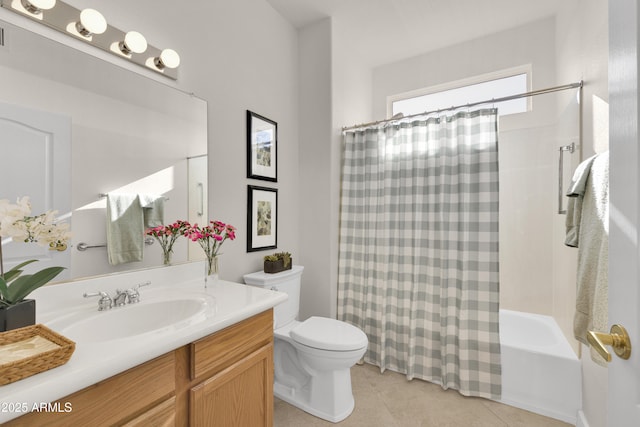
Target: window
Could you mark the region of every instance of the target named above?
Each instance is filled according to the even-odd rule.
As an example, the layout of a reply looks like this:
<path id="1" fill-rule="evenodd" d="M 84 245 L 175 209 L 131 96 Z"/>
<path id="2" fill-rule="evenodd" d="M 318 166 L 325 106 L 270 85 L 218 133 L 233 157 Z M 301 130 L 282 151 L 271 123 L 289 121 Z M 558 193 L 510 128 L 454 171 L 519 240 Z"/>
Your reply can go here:
<path id="1" fill-rule="evenodd" d="M 527 82 L 529 73 L 520 71 L 516 74 L 497 78 L 489 79 L 476 83 L 453 87 L 442 90 L 425 89 L 406 94 L 395 95 L 389 99 L 391 115 L 401 113 L 406 116 L 431 111 L 443 109 L 466 104 L 500 98 L 528 92 Z M 528 111 L 529 99 L 524 97 L 518 99 L 496 103 L 499 115 L 504 115 L 524 112 Z M 486 106 L 492 106 L 489 102 Z"/>

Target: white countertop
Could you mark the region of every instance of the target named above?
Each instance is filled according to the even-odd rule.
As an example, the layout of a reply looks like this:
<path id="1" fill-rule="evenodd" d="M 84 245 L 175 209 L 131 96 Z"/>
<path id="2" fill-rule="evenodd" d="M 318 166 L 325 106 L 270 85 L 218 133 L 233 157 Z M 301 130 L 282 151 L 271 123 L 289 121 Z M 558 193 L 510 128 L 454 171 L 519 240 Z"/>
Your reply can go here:
<path id="1" fill-rule="evenodd" d="M 187 324 L 177 328 L 167 327 L 141 335 L 103 342 L 94 336 L 89 342 L 76 342 L 76 349 L 68 363 L 56 368 L 0 387 L 0 424 L 23 414 L 23 409 L 45 402 L 52 402 L 222 329 L 271 308 L 287 299 L 287 295 L 283 293 L 226 281 L 219 281 L 205 288 L 202 273 L 205 269 L 199 263 L 195 263 L 127 273 L 45 287 L 39 289 L 30 296 L 36 299 L 37 321 L 60 333 L 54 326 L 57 318 L 70 312 L 84 312 L 93 316 L 97 311 L 97 298 L 86 299 L 81 296 L 84 292 L 107 291 L 111 296 L 116 288 L 124 289 L 151 279 L 151 286 L 140 288 L 141 304 L 161 298 L 193 297 L 207 301 L 207 310 Z M 103 312 L 113 315 L 127 306 Z"/>

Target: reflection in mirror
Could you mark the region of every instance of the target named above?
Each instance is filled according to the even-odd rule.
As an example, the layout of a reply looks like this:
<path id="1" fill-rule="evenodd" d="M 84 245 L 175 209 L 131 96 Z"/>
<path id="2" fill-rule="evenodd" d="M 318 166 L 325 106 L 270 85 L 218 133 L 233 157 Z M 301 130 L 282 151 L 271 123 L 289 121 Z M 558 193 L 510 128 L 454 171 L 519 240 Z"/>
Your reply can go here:
<path id="1" fill-rule="evenodd" d="M 41 251 L 37 253 L 23 253 L 24 245 L 4 242 L 5 265 L 8 269 L 24 257 L 42 260 L 35 269 L 42 269 L 42 262 L 70 267 L 58 279 L 70 279 L 161 265 L 163 260 L 161 247 L 157 244 L 145 245 L 143 261 L 112 266 L 108 263 L 106 246 L 106 199 L 100 195 L 110 193 L 133 193 L 165 197 L 164 224 L 180 219 L 195 222 L 206 220 L 207 192 L 206 158 L 207 142 L 207 103 L 196 97 L 28 31 L 0 21 L 5 33 L 5 45 L 0 47 L 0 156 L 3 160 L 0 197 L 14 202 L 18 196 L 31 196 L 34 214 L 53 208 L 70 222 L 73 235 L 71 249 L 64 252 Z M 190 259 L 187 239 L 178 239 L 174 248 L 173 263 L 185 262 Z M 80 242 L 97 248 L 77 251 Z"/>

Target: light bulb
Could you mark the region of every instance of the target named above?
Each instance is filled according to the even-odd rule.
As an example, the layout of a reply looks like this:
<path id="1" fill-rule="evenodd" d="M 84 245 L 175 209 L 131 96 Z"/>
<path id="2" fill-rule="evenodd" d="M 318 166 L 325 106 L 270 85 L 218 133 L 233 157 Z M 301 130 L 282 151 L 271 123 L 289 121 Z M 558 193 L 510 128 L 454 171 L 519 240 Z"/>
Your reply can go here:
<path id="1" fill-rule="evenodd" d="M 145 38 L 141 33 L 135 31 L 131 31 L 126 33 L 124 40 L 119 43 L 119 48 L 123 54 L 128 55 L 133 52 L 136 53 L 143 53 L 147 48 L 147 42 Z"/>
<path id="2" fill-rule="evenodd" d="M 159 57 L 154 58 L 154 62 L 157 68 L 161 70 L 166 67 L 172 69 L 177 68 L 180 64 L 180 58 L 178 54 L 175 50 L 169 49 L 164 49 L 161 53 Z"/>
<path id="3" fill-rule="evenodd" d="M 107 28 L 107 22 L 103 15 L 95 9 L 83 9 L 80 14 L 80 21 L 76 22 L 76 29 L 82 36 L 88 37 L 94 34 L 101 34 L 105 32 Z"/>
<path id="4" fill-rule="evenodd" d="M 21 0 L 22 6 L 29 12 L 36 15 L 40 14 L 44 10 L 48 10 L 53 8 L 56 4 L 56 0 Z"/>

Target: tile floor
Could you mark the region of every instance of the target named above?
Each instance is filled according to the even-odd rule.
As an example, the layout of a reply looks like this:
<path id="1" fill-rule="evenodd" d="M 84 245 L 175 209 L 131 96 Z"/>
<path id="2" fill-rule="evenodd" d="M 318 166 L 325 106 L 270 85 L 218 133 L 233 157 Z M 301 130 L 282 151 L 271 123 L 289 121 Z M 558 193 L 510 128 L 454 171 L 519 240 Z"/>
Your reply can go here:
<path id="1" fill-rule="evenodd" d="M 352 384 L 356 405 L 353 413 L 343 422 L 335 424 L 319 419 L 300 410 L 279 399 L 275 398 L 274 427 L 314 427 L 318 426 L 383 427 L 568 427 L 570 424 L 485 399 L 465 397 L 453 390 L 444 391 L 440 386 L 419 380 L 407 381 L 404 375 L 388 371 L 383 374 L 378 373 L 380 368 L 366 364 L 352 367 Z"/>

